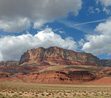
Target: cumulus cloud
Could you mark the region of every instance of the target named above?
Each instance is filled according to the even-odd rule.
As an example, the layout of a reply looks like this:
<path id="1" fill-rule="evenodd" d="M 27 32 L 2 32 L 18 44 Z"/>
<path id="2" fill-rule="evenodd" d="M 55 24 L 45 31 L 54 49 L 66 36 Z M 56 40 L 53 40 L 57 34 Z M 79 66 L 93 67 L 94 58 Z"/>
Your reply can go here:
<path id="1" fill-rule="evenodd" d="M 79 10 L 81 9 L 82 4 L 82 0 L 0 0 L 0 29 L 7 32 L 21 32 L 21 31 L 30 27 L 30 23 L 33 23 L 33 28 L 40 28 L 44 24 L 48 22 L 50 22 L 56 19 L 64 17 L 67 17 L 68 13 L 72 12 L 75 15 L 77 15 Z M 22 25 L 22 26 L 20 25 L 21 23 Z"/>
<path id="2" fill-rule="evenodd" d="M 105 53 L 110 55 L 111 53 L 111 26 L 110 28 L 111 24 L 111 19 L 108 19 L 106 22 L 102 23 L 101 23 L 96 27 L 95 31 L 99 33 L 98 34 L 92 35 L 87 35 L 86 37 L 87 41 L 83 46 L 82 50 L 84 50 L 86 52 L 92 53 L 96 55 L 105 54 Z"/>
<path id="3" fill-rule="evenodd" d="M 111 9 L 107 8 L 110 7 L 111 7 L 111 0 L 98 0 L 96 1 L 97 5 L 98 3 L 102 3 L 100 4 L 104 6 L 103 8 L 103 11 L 107 13 L 105 14 L 110 14 L 111 10 Z"/>
<path id="4" fill-rule="evenodd" d="M 88 10 L 89 13 L 95 13 L 94 7 L 92 6 L 90 6 Z"/>
<path id="5" fill-rule="evenodd" d="M 68 37 L 64 39 L 59 35 L 53 32 L 52 29 L 48 28 L 47 28 L 43 30 L 34 35 L 32 35 L 29 33 L 17 36 L 5 36 L 1 38 L 0 39 L 0 61 L 13 60 L 19 60 L 21 55 L 25 52 L 30 49 L 41 47 L 43 47 L 47 48 L 51 46 L 56 46 L 68 49 L 75 50 L 76 50 L 77 46 L 75 41 L 74 41 L 72 37 Z"/>
<path id="6" fill-rule="evenodd" d="M 104 6 L 103 11 L 107 13 L 105 14 L 110 14 L 111 10 L 110 12 L 110 9 L 109 9 L 105 7 Z"/>
<path id="7" fill-rule="evenodd" d="M 93 6 L 89 6 L 88 12 L 93 14 L 97 12 L 98 14 L 100 11 L 100 9 L 98 8 L 94 8 Z"/>
<path id="8" fill-rule="evenodd" d="M 5 20 L 7 19 L 1 20 L 0 21 L 0 29 L 6 32 L 20 32 L 24 30 L 27 30 L 30 26 L 30 21 L 26 18 L 18 18 L 20 19 L 7 20 L 9 19 Z"/>
<path id="9" fill-rule="evenodd" d="M 89 6 L 88 12 L 94 14 L 95 13 L 99 13 L 101 10 L 98 8 L 92 7 L 94 6 Z"/>
<path id="10" fill-rule="evenodd" d="M 99 14 L 100 10 L 99 8 L 95 8 L 95 9 Z"/>
<path id="11" fill-rule="evenodd" d="M 84 45 L 85 42 L 84 39 L 80 39 L 82 40 L 78 41 L 78 46 L 80 46 L 80 47 Z"/>
<path id="12" fill-rule="evenodd" d="M 111 6 L 111 0 L 97 0 L 97 3 L 99 3 L 99 2 L 106 7 Z"/>

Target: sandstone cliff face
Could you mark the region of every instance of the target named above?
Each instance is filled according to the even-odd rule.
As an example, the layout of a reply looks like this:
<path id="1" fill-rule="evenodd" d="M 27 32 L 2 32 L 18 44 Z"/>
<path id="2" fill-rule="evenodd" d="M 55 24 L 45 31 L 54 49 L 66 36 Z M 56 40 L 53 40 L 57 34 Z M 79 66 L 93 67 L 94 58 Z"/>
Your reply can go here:
<path id="1" fill-rule="evenodd" d="M 55 69 L 53 70 L 43 70 L 47 68 L 43 68 L 46 66 L 38 66 L 36 67 L 1 67 L 0 70 L 0 81 L 22 82 L 39 83 L 56 84 L 77 84 L 84 83 L 88 84 L 87 83 L 91 84 L 95 83 L 94 84 L 98 83 L 97 84 L 101 83 L 99 84 L 111 84 L 111 82 L 109 82 L 109 80 L 111 81 L 111 70 L 110 66 L 109 68 L 101 69 L 100 71 L 96 71 L 86 70 L 88 69 L 84 70 L 68 70 L 64 69 L 58 70 L 60 69 L 56 70 Z M 106 79 L 108 80 L 105 80 Z"/>
<path id="2" fill-rule="evenodd" d="M 99 61 L 101 61 L 96 57 L 91 54 L 87 53 L 83 53 L 77 52 L 71 50 L 67 50 L 62 48 L 56 47 L 51 47 L 46 49 L 42 48 L 41 48 L 29 50 L 22 55 L 19 63 L 21 64 L 25 62 L 37 62 L 35 63 L 47 62 L 51 64 L 67 65 L 75 64 L 79 65 L 80 64 L 84 65 L 85 63 L 85 65 L 92 64 L 99 65 Z"/>
<path id="3" fill-rule="evenodd" d="M 86 82 L 94 80 L 96 76 L 94 76 L 91 72 L 85 71 L 74 71 L 74 72 L 72 71 L 68 73 L 69 72 L 59 71 L 46 71 L 44 72 L 34 73 L 32 72 L 28 74 L 20 73 L 15 74 L 11 75 L 8 73 L 0 73 L 0 79 L 5 79 L 5 80 L 7 79 L 9 81 L 16 81 L 27 82 L 38 83 L 42 83 L 53 84 L 51 83 L 56 84 L 66 84 L 81 83 Z"/>
<path id="4" fill-rule="evenodd" d="M 33 74 L 33 73 L 28 76 L 32 79 L 28 79 L 28 81 L 26 77 L 25 80 L 26 78 L 27 82 L 43 83 L 56 83 L 54 84 L 59 83 L 57 84 L 63 83 L 61 84 L 68 83 L 78 83 L 83 82 L 90 81 L 95 79 L 95 77 L 92 73 L 85 71 L 80 71 L 68 72 L 70 73 L 63 71 L 48 71 L 44 72 L 38 73 Z M 78 74 L 79 73 L 81 74 Z"/>

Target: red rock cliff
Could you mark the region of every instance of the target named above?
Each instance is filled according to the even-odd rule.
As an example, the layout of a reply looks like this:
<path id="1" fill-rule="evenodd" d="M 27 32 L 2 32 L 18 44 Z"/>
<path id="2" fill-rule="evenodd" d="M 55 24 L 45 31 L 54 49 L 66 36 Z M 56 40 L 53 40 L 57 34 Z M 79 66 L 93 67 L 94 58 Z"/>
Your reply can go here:
<path id="1" fill-rule="evenodd" d="M 47 62 L 51 64 L 67 65 L 75 64 L 79 65 L 77 64 L 84 64 L 82 65 L 86 64 L 84 65 L 92 64 L 99 65 L 98 61 L 99 62 L 100 60 L 96 57 L 89 53 L 84 53 L 76 52 L 71 50 L 67 50 L 62 48 L 56 47 L 51 47 L 46 49 L 44 48 L 33 49 L 29 50 L 22 55 L 19 63 L 22 64 L 25 62 L 37 62 L 35 63 Z"/>

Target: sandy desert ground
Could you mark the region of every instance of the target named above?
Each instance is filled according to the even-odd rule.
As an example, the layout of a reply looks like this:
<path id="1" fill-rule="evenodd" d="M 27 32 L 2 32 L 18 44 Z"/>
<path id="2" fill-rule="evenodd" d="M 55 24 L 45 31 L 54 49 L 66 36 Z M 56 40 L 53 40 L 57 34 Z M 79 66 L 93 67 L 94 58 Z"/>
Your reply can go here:
<path id="1" fill-rule="evenodd" d="M 26 83 L 22 83 L 6 82 L 0 82 L 0 98 L 111 98 L 111 85 L 73 85 L 57 84 L 42 84 Z"/>

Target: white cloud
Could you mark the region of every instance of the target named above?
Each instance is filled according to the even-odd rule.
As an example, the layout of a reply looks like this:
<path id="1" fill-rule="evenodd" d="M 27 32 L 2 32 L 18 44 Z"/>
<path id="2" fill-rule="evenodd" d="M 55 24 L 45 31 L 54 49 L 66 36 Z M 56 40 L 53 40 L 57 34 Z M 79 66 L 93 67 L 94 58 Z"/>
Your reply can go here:
<path id="1" fill-rule="evenodd" d="M 65 31 L 60 30 L 59 33 L 61 34 L 65 34 Z"/>
<path id="2" fill-rule="evenodd" d="M 100 32 L 102 34 L 107 35 L 111 35 L 111 26 L 110 28 L 111 24 L 111 19 L 110 19 L 106 21 L 107 22 L 101 23 L 96 27 L 95 31 Z"/>
<path id="3" fill-rule="evenodd" d="M 96 55 L 105 54 L 106 53 L 107 54 L 111 54 L 111 21 L 109 18 L 106 22 L 102 23 L 101 23 L 96 27 L 95 31 L 99 33 L 98 34 L 92 35 L 87 35 L 86 38 L 88 42 L 86 42 L 83 46 L 82 50 L 84 50 L 86 52 L 92 53 Z"/>
<path id="4" fill-rule="evenodd" d="M 34 22 L 33 28 L 36 29 L 40 29 L 43 25 L 44 23 L 45 25 L 46 21 L 41 19 L 41 20 L 36 21 L 38 22 Z"/>
<path id="5" fill-rule="evenodd" d="M 110 12 L 110 9 L 109 9 L 105 7 L 104 6 L 103 11 L 107 13 L 105 14 L 110 14 L 111 10 Z"/>
<path id="6" fill-rule="evenodd" d="M 78 46 L 80 46 L 80 47 L 84 45 L 85 42 L 84 39 L 80 39 L 82 40 L 78 41 Z"/>
<path id="7" fill-rule="evenodd" d="M 111 6 L 111 0 L 97 0 L 97 3 L 99 3 L 99 2 L 106 7 Z"/>
<path id="8" fill-rule="evenodd" d="M 98 14 L 100 11 L 100 9 L 98 8 L 94 8 L 93 6 L 89 6 L 88 12 L 93 14 L 97 12 Z"/>
<path id="9" fill-rule="evenodd" d="M 20 19 L 6 20 L 7 19 L 0 20 L 0 29 L 5 31 L 6 32 L 20 32 L 24 30 L 27 30 L 30 26 L 30 21 L 26 18 L 18 18 Z"/>
<path id="10" fill-rule="evenodd" d="M 88 10 L 89 13 L 95 13 L 94 7 L 92 6 L 90 6 Z"/>
<path id="11" fill-rule="evenodd" d="M 48 22 L 50 22 L 56 19 L 64 17 L 67 17 L 68 13 L 71 12 L 76 15 L 78 14 L 78 12 L 81 8 L 82 4 L 82 0 L 0 0 L 0 29 L 4 31 L 11 32 L 16 32 L 14 31 L 20 32 L 24 29 L 27 29 L 29 27 L 29 23 L 34 23 L 34 26 L 32 27 L 36 28 L 34 29 L 39 28 L 44 24 Z M 22 28 L 20 27 L 22 26 L 18 24 L 23 24 Z M 24 26 L 27 25 L 27 21 L 28 22 L 28 26 Z M 23 20 L 26 19 L 25 21 Z M 3 22 L 3 26 L 2 24 Z"/>
<path id="12" fill-rule="evenodd" d="M 103 11 L 107 13 L 105 14 L 110 14 L 111 13 L 110 9 L 111 11 L 111 9 L 107 8 L 110 7 L 111 7 L 111 0 L 98 0 L 96 1 L 97 5 L 98 3 L 102 3 L 100 4 L 104 6 L 103 8 Z"/>
<path id="13" fill-rule="evenodd" d="M 29 34 L 29 33 L 17 36 L 5 36 L 1 38 L 0 39 L 0 61 L 5 60 L 5 61 L 8 60 L 19 60 L 21 55 L 26 51 L 30 49 L 41 47 L 45 47 L 46 48 L 52 46 L 56 46 L 68 49 L 75 50 L 77 49 L 76 42 L 72 39 L 74 38 L 68 37 L 64 39 L 59 35 L 53 32 L 52 29 L 48 28 L 45 28 L 47 29 L 41 31 L 34 35 Z"/>
<path id="14" fill-rule="evenodd" d="M 91 33 L 89 34 L 94 33 L 94 29 L 87 24 L 99 23 L 107 20 L 108 19 L 101 19 L 99 20 L 89 21 L 81 23 L 75 22 L 65 20 L 61 20 L 57 21 L 67 26 L 68 27 L 76 29 L 85 33 Z"/>
<path id="15" fill-rule="evenodd" d="M 95 12 L 96 10 L 99 14 L 100 10 L 99 8 L 95 8 Z"/>

